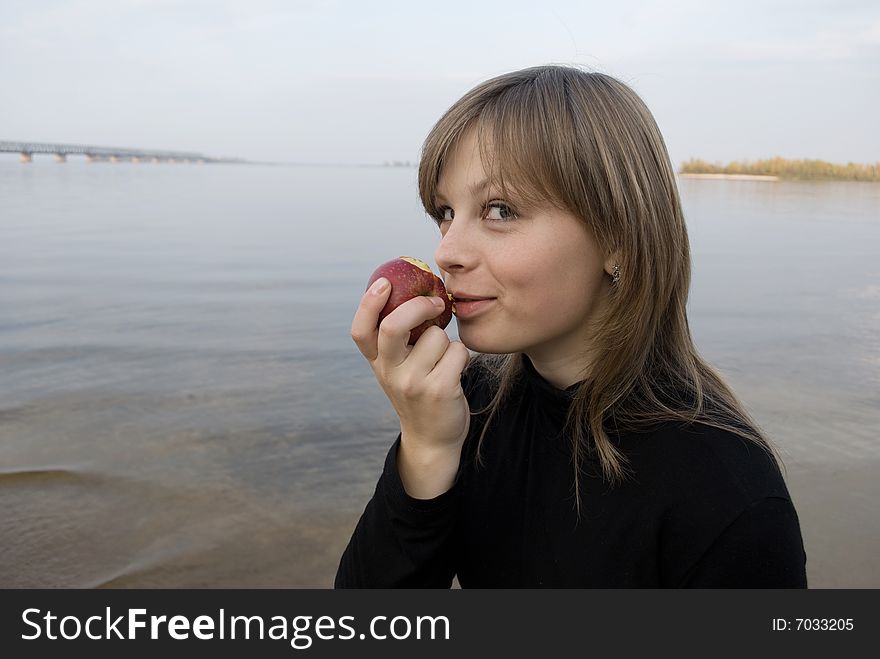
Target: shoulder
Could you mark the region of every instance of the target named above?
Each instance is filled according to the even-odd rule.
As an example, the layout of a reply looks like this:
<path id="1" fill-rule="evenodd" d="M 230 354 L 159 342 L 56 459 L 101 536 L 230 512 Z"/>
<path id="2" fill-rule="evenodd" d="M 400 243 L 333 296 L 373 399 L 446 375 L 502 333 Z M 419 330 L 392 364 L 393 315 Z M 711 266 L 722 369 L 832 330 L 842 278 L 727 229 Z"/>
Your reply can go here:
<path id="1" fill-rule="evenodd" d="M 755 566 L 769 561 L 768 546 L 786 548 L 770 571 L 775 574 L 802 573 L 804 560 L 797 515 L 776 460 L 764 447 L 733 432 L 699 423 L 685 425 L 669 423 L 652 432 L 627 439 L 636 480 L 657 498 L 664 573 L 672 583 L 683 584 L 686 573 L 691 572 L 691 585 L 702 583 L 720 585 L 723 581 L 719 575 L 724 574 L 738 583 L 771 583 L 772 579 L 759 576 Z M 800 583 L 796 577 L 790 583 Z"/>
<path id="2" fill-rule="evenodd" d="M 628 435 L 623 440 L 638 480 L 649 479 L 657 486 L 661 486 L 682 501 L 691 501 L 695 495 L 726 499 L 734 506 L 744 507 L 764 497 L 777 497 L 788 498 L 788 492 L 777 462 L 766 445 L 759 444 L 732 431 L 697 422 L 686 424 L 666 421 L 651 432 Z"/>
<path id="3" fill-rule="evenodd" d="M 806 557 L 797 514 L 790 500 L 776 497 L 767 497 L 753 503 L 726 526 L 706 546 L 700 545 L 701 553 L 688 555 L 686 549 L 682 556 L 688 556 L 688 562 L 672 561 L 679 569 L 668 571 L 677 586 L 703 588 L 807 588 Z"/>

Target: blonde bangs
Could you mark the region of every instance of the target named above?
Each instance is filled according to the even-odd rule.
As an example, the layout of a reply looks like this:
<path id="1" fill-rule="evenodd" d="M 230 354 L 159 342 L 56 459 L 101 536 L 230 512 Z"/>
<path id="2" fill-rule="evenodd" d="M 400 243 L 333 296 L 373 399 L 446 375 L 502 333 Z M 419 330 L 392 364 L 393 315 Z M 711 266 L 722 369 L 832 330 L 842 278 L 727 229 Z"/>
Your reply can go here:
<path id="1" fill-rule="evenodd" d="M 493 92 L 490 81 L 473 90 L 439 120 L 425 140 L 419 168 L 419 192 L 422 205 L 430 216 L 436 212 L 437 187 L 443 166 L 465 135 L 474 129 L 482 164 L 491 183 L 505 196 L 525 206 L 552 205 L 574 211 L 579 210 L 568 205 L 571 196 L 565 192 L 572 187 L 565 178 L 576 172 L 574 146 L 559 127 L 572 125 L 564 97 L 551 97 L 538 85 L 513 85 Z"/>

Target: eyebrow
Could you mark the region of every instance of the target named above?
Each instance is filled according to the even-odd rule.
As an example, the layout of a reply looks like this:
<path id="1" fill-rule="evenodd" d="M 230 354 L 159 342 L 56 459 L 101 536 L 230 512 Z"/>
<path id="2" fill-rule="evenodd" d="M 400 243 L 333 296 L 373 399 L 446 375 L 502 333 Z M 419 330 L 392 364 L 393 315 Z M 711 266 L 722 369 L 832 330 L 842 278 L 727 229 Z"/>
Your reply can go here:
<path id="1" fill-rule="evenodd" d="M 490 180 L 487 178 L 475 184 L 469 186 L 469 190 L 474 197 L 479 193 L 485 190 L 490 184 Z M 446 196 L 441 192 L 438 189 L 435 194 L 436 198 L 446 201 L 448 200 Z"/>

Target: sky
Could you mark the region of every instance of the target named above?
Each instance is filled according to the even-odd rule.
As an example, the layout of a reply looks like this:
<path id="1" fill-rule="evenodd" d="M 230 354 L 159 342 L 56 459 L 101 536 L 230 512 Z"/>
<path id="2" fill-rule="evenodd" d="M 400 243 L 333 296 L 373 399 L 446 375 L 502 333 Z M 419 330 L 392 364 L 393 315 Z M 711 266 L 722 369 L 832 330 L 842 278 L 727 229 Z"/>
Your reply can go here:
<path id="1" fill-rule="evenodd" d="M 471 87 L 495 75 L 538 64 L 573 64 L 613 75 L 636 89 L 654 114 L 675 164 L 692 157 L 721 162 L 777 156 L 872 163 L 880 161 L 880 2 L 836 0 L 643 0 L 409 1 L 234 0 L 1 0 L 0 15 L 0 139 L 191 151 L 208 155 L 283 162 L 358 163 L 417 160 L 423 139 L 441 114 Z"/>

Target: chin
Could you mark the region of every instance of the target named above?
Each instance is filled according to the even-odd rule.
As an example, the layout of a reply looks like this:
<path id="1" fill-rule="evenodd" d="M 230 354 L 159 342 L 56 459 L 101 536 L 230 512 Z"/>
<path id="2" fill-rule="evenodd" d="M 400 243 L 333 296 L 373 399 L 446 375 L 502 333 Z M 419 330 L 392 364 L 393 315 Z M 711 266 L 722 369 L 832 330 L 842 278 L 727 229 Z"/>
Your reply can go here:
<path id="1" fill-rule="evenodd" d="M 494 336 L 464 328 L 459 323 L 458 330 L 459 340 L 470 350 L 480 353 L 489 354 L 508 354 L 521 351 L 521 345 L 517 342 L 494 335 Z"/>

